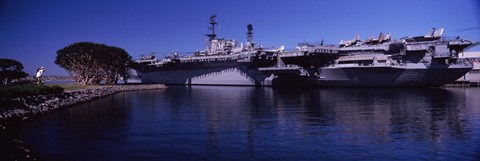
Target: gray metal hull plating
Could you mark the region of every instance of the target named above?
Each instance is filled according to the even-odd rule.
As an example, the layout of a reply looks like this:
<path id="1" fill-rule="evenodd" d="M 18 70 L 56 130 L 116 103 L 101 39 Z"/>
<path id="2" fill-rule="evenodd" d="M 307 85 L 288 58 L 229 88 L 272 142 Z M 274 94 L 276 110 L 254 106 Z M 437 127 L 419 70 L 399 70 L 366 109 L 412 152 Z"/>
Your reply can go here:
<path id="1" fill-rule="evenodd" d="M 142 83 L 153 83 L 174 84 L 197 85 L 244 85 L 249 86 L 260 85 L 264 85 L 266 86 L 271 85 L 271 79 L 269 79 L 264 75 L 255 70 L 249 70 L 244 66 L 239 66 L 237 67 L 211 68 L 198 69 L 165 71 L 159 71 L 146 73 L 142 73 L 138 72 L 140 78 Z"/>
<path id="2" fill-rule="evenodd" d="M 453 82 L 471 70 L 471 68 L 425 68 L 409 69 L 393 67 L 353 67 L 349 68 L 330 68 L 322 69 L 322 78 L 311 82 L 318 86 L 393 86 L 441 86 L 441 85 Z"/>
<path id="3" fill-rule="evenodd" d="M 187 85 L 232 85 L 255 86 L 387 86 L 439 86 L 453 82 L 464 75 L 471 70 L 471 66 L 456 66 L 431 68 L 421 67 L 416 68 L 412 67 L 400 67 L 396 66 L 374 67 L 331 67 L 321 68 L 320 76 L 300 76 L 284 75 L 266 74 L 254 69 L 249 69 L 245 66 L 238 66 L 236 67 L 214 68 L 202 69 L 162 71 L 158 71 L 146 73 L 138 73 L 142 83 L 184 84 Z"/>

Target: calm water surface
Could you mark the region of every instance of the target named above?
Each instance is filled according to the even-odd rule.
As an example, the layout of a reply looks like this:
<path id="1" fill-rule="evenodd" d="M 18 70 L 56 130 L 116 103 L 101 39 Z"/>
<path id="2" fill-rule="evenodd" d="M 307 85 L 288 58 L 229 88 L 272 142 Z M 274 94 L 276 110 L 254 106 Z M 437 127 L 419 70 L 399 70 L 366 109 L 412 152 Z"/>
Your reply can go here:
<path id="1" fill-rule="evenodd" d="M 33 120 L 25 122 L 12 130 L 12 134 L 32 145 L 34 150 L 49 160 L 249 160 L 480 160 L 480 88 L 435 88 L 431 89 L 373 88 L 263 88 L 256 87 L 173 86 L 163 90 L 120 93 L 76 106 Z"/>

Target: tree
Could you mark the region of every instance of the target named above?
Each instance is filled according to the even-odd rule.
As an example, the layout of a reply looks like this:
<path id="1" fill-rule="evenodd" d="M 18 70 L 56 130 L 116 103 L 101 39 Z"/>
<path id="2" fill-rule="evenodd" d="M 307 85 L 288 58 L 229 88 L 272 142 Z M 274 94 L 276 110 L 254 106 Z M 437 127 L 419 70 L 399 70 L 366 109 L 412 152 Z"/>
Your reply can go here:
<path id="1" fill-rule="evenodd" d="M 105 71 L 105 83 L 108 84 L 117 84 L 119 76 L 120 77 L 121 76 L 125 78 L 128 68 L 133 61 L 130 55 L 123 49 L 116 47 L 111 46 L 113 47 L 110 47 L 106 56 L 109 58 L 107 62 L 105 62 L 104 73 Z"/>
<path id="2" fill-rule="evenodd" d="M 116 84 L 119 76 L 127 71 L 129 63 L 130 65 L 133 61 L 130 55 L 124 50 L 120 48 L 103 44 L 99 44 L 90 42 L 77 42 L 57 51 L 57 56 L 55 62 L 56 64 L 65 69 L 76 78 L 76 82 L 86 85 L 90 83 L 95 84 L 99 84 L 103 79 L 106 84 Z"/>
<path id="3" fill-rule="evenodd" d="M 6 84 L 13 80 L 23 78 L 27 76 L 28 74 L 23 71 L 24 68 L 22 63 L 21 63 L 16 60 L 10 59 L 0 59 L 0 80 L 2 83 L 0 84 Z"/>

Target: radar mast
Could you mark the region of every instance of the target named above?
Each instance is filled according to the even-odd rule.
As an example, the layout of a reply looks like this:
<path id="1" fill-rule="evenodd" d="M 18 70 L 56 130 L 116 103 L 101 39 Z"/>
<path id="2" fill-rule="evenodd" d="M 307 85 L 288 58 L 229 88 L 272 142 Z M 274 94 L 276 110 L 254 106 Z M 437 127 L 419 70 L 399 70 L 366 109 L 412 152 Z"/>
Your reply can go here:
<path id="1" fill-rule="evenodd" d="M 210 16 L 210 20 L 209 24 L 212 25 L 207 28 L 212 31 L 211 34 L 210 34 L 205 35 L 209 37 L 209 41 L 215 40 L 216 38 L 215 29 L 215 25 L 219 24 L 215 21 L 216 15 L 217 14 L 213 14 L 211 15 Z"/>

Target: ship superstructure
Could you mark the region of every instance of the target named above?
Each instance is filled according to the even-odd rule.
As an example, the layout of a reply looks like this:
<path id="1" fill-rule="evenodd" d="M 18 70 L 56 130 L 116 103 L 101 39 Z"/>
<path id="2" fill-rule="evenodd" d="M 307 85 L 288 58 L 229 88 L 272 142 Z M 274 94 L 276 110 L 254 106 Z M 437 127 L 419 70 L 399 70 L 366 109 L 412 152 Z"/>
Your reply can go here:
<path id="1" fill-rule="evenodd" d="M 339 85 L 352 86 L 438 86 L 452 82 L 459 78 L 472 69 L 472 63 L 459 58 L 458 54 L 462 52 L 466 48 L 477 43 L 472 41 L 464 40 L 459 37 L 455 38 L 448 38 L 442 36 L 444 29 L 433 29 L 426 36 L 407 37 L 396 40 L 392 40 L 389 33 L 385 38 L 381 32 L 378 39 L 369 39 L 362 41 L 355 39 L 349 43 L 341 42 L 338 51 L 339 57 L 335 60 L 335 64 L 329 66 L 321 69 L 322 73 L 322 77 L 317 83 L 323 85 L 335 86 Z"/>
<path id="2" fill-rule="evenodd" d="M 211 15 L 210 20 L 210 33 L 206 35 L 207 44 L 205 50 L 197 51 L 189 56 L 182 56 L 176 53 L 161 59 L 153 57 L 143 58 L 137 61 L 139 65 L 135 68 L 142 83 L 154 83 L 200 85 L 222 85 L 293 86 L 299 85 L 314 86 L 439 86 L 456 80 L 472 69 L 472 64 L 457 57 L 464 49 L 479 43 L 462 39 L 460 37 L 452 38 L 442 37 L 444 29 L 432 29 L 426 36 L 406 37 L 394 40 L 388 32 L 385 36 L 382 32 L 377 39 L 371 38 L 362 41 L 358 35 L 353 40 L 341 41 L 339 45 L 326 45 L 322 43 L 301 43 L 293 50 L 286 50 L 282 47 L 275 49 L 265 49 L 253 42 L 253 28 L 251 24 L 247 25 L 247 41 L 245 45 L 232 39 L 217 38 L 215 31 L 217 23 L 215 19 L 216 15 Z"/>
<path id="3" fill-rule="evenodd" d="M 217 23 L 215 20 L 216 15 L 210 15 L 210 27 L 211 33 L 206 35 L 207 39 L 207 44 L 205 50 L 195 51 L 191 56 L 181 56 L 176 52 L 166 58 L 158 59 L 155 57 L 144 58 L 137 61 L 140 64 L 135 68 L 138 75 L 143 83 L 187 84 L 218 85 L 264 85 L 265 76 L 258 73 L 257 68 L 275 65 L 275 61 L 274 56 L 278 50 L 269 50 L 265 49 L 253 42 L 253 27 L 251 24 L 247 25 L 247 41 L 245 45 L 232 39 L 217 38 L 215 31 Z"/>

